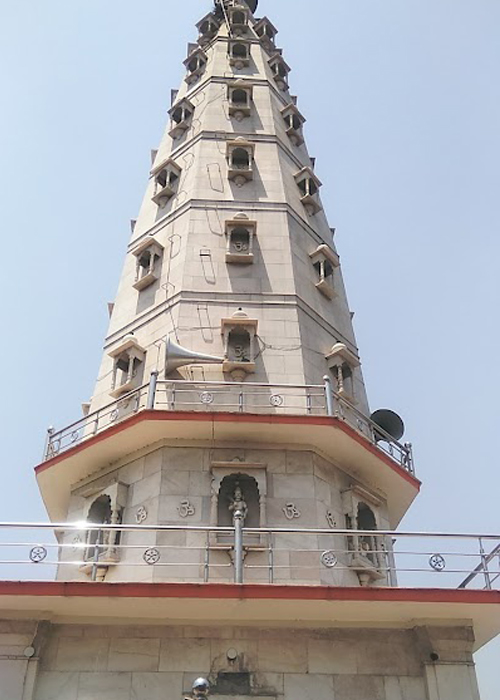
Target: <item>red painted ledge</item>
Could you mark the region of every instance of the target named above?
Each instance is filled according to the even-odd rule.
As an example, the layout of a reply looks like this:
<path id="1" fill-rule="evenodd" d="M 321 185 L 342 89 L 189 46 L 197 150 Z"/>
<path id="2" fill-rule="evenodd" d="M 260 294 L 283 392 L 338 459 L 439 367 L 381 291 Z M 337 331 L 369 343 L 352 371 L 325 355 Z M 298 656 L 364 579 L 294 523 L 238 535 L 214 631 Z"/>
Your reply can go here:
<path id="1" fill-rule="evenodd" d="M 49 581 L 45 582 L 13 581 L 0 581 L 0 596 L 78 597 L 83 598 L 152 598 L 276 600 L 331 601 L 430 603 L 500 604 L 500 590 L 433 589 L 407 588 L 385 588 L 341 587 L 287 585 L 247 584 L 141 583 L 105 583 Z"/>
<path id="2" fill-rule="evenodd" d="M 273 423 L 281 425 L 306 425 L 329 426 L 343 431 L 384 463 L 419 491 L 422 483 L 414 476 L 400 466 L 343 421 L 337 418 L 328 416 L 315 416 L 244 414 L 224 412 L 201 412 L 144 410 L 105 430 L 96 435 L 36 466 L 35 473 L 39 474 L 71 456 L 77 454 L 85 449 L 144 421 L 183 421 L 223 423 L 231 422 L 240 423 L 266 424 Z"/>

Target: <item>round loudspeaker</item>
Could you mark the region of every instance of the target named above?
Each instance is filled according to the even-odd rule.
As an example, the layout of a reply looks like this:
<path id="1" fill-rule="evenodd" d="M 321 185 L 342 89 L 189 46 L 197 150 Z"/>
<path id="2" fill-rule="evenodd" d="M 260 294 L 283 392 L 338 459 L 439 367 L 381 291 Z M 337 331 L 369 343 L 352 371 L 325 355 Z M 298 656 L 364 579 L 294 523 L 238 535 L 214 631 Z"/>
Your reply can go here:
<path id="1" fill-rule="evenodd" d="M 404 433 L 405 429 L 403 421 L 399 415 L 388 409 L 379 409 L 370 416 L 371 420 L 387 434 L 395 440 L 400 440 Z M 387 439 L 381 431 L 379 434 L 376 430 L 376 440 L 385 440 Z"/>

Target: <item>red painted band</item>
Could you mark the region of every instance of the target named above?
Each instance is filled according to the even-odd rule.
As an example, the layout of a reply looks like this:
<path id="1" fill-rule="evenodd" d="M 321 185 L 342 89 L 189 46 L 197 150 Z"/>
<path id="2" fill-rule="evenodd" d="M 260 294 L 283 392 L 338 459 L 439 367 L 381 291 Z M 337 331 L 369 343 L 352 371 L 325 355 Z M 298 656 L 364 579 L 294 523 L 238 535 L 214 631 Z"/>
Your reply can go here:
<path id="1" fill-rule="evenodd" d="M 150 420 L 159 421 L 183 421 L 223 423 L 247 423 L 293 425 L 304 425 L 329 426 L 341 430 L 383 462 L 396 473 L 407 481 L 419 491 L 422 484 L 419 480 L 397 464 L 344 422 L 337 418 L 325 416 L 269 416 L 258 414 L 213 413 L 149 410 L 145 410 L 140 413 L 123 420 L 120 424 L 113 426 L 56 456 L 38 465 L 34 470 L 37 475 L 69 457 L 78 453 L 141 422 Z"/>
<path id="2" fill-rule="evenodd" d="M 103 598 L 107 597 L 122 598 L 238 599 L 249 600 L 353 601 L 358 602 L 398 602 L 450 604 L 490 604 L 498 605 L 500 601 L 500 591 L 492 590 L 373 588 L 350 588 L 318 586 L 250 584 L 237 585 L 231 584 L 153 583 L 104 583 L 51 581 L 47 582 L 0 581 L 0 596 L 72 597 Z"/>

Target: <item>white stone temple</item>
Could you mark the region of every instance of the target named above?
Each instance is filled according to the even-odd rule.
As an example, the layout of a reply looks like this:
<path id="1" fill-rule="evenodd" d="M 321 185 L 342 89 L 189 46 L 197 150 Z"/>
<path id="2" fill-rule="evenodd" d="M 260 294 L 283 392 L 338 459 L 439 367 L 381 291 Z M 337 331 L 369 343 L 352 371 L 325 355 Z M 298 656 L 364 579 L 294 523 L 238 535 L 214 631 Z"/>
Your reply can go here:
<path id="1" fill-rule="evenodd" d="M 49 431 L 44 459 L 35 471 L 58 546 L 37 545 L 29 553 L 35 566 L 55 552 L 57 567 L 54 581 L 0 582 L 0 700 L 182 700 L 186 698 L 240 700 L 479 700 L 472 653 L 500 632 L 499 593 L 492 585 L 468 587 L 479 578 L 490 582 L 488 544 L 453 587 L 441 588 L 449 554 L 423 542 L 426 566 L 435 583 L 428 587 L 412 538 L 396 545 L 395 530 L 419 491 L 410 443 L 401 442 L 405 426 L 391 410 L 370 411 L 335 239 L 320 202 L 321 185 L 305 143 L 303 110 L 290 88 L 290 70 L 272 21 L 257 14 L 257 0 L 220 0 L 197 25 L 198 38 L 187 46 L 184 81 L 172 94 L 165 136 L 152 155 L 149 182 L 130 240 L 92 397 L 83 406 L 83 416 L 66 428 Z M 400 556 L 408 557 L 407 566 L 397 567 Z"/>

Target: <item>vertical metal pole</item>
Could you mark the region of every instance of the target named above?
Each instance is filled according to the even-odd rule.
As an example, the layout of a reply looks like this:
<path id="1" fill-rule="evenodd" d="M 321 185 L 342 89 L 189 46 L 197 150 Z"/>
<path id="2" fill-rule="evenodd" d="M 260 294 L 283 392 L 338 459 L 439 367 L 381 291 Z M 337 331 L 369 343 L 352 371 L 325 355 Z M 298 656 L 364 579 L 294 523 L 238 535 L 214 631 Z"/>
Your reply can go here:
<path id="1" fill-rule="evenodd" d="M 389 585 L 392 587 L 397 587 L 396 563 L 394 550 L 394 546 L 396 543 L 396 539 L 386 539 L 389 545 L 385 547 L 386 551 L 385 555 L 387 564 Z"/>
<path id="2" fill-rule="evenodd" d="M 268 535 L 268 539 L 269 545 L 268 543 L 269 566 L 269 583 L 272 584 L 274 583 L 274 561 L 273 538 L 273 533 L 270 532 Z"/>
<path id="3" fill-rule="evenodd" d="M 243 525 L 244 519 L 242 510 L 235 510 L 233 519 L 234 529 L 234 582 L 237 584 L 243 584 Z"/>
<path id="4" fill-rule="evenodd" d="M 413 448 L 412 443 L 407 442 L 407 443 L 403 444 L 407 451 L 406 453 L 407 457 L 407 467 L 410 473 L 413 474 L 415 473 L 414 467 L 413 452 Z"/>
<path id="5" fill-rule="evenodd" d="M 49 458 L 49 447 L 51 443 L 51 438 L 53 435 L 55 431 L 54 427 L 52 426 L 51 426 L 47 428 L 47 432 L 45 444 L 44 451 L 43 459 L 46 460 Z"/>
<path id="6" fill-rule="evenodd" d="M 333 400 L 332 385 L 330 377 L 327 375 L 323 376 L 324 382 L 324 387 L 326 403 L 326 410 L 328 416 L 334 416 L 334 407 Z"/>
<path id="7" fill-rule="evenodd" d="M 91 579 L 94 583 L 97 579 L 98 566 L 99 558 L 99 553 L 100 555 L 99 547 L 101 543 L 102 531 L 98 530 L 97 534 L 96 541 L 94 548 L 94 554 L 92 568 Z"/>
<path id="8" fill-rule="evenodd" d="M 206 536 L 205 556 L 204 567 L 204 582 L 208 584 L 209 578 L 210 554 L 210 532 L 207 531 Z"/>
<path id="9" fill-rule="evenodd" d="M 147 403 L 146 409 L 153 410 L 155 405 L 156 391 L 157 387 L 157 383 L 159 372 L 156 370 L 151 372 L 148 392 Z"/>
<path id="10" fill-rule="evenodd" d="M 243 391 L 240 391 L 239 396 L 239 412 L 243 412 L 244 408 L 244 398 Z"/>
<path id="11" fill-rule="evenodd" d="M 485 588 L 488 590 L 492 590 L 492 584 L 490 575 L 488 567 L 488 560 L 486 556 L 484 548 L 482 539 L 480 537 L 479 542 L 480 552 L 482 565 L 485 581 Z"/>

